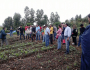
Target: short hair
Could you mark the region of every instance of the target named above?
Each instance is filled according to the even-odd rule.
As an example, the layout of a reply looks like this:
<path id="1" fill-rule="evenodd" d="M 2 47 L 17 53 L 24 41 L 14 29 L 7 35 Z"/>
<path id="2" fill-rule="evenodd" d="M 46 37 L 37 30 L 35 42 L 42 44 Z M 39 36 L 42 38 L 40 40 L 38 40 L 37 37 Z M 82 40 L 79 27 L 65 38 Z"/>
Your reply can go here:
<path id="1" fill-rule="evenodd" d="M 88 16 L 90 19 L 90 14 Z"/>
<path id="2" fill-rule="evenodd" d="M 5 27 L 2 28 L 5 29 Z"/>
<path id="3" fill-rule="evenodd" d="M 83 24 L 79 25 L 82 26 L 83 26 Z"/>
<path id="4" fill-rule="evenodd" d="M 65 24 L 68 26 L 68 23 Z"/>
<path id="5" fill-rule="evenodd" d="M 61 27 L 61 25 L 58 26 Z"/>

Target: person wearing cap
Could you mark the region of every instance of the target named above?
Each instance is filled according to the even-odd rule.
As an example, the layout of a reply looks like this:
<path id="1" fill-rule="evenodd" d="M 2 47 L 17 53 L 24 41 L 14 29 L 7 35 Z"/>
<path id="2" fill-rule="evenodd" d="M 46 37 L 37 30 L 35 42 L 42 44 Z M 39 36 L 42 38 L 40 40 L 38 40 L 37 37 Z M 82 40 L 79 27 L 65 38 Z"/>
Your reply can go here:
<path id="1" fill-rule="evenodd" d="M 66 22 L 65 27 L 64 35 L 66 44 L 66 54 L 69 54 L 69 45 L 71 34 L 71 29 Z"/>
<path id="2" fill-rule="evenodd" d="M 85 26 L 84 28 L 82 23 L 80 26 L 81 28 L 80 29 L 80 33 L 79 38 L 78 47 L 79 47 L 81 43 L 81 39 L 82 35 L 85 30 Z"/>
<path id="3" fill-rule="evenodd" d="M 89 25 L 85 28 L 85 30 L 82 35 L 81 40 L 82 53 L 81 60 L 81 70 L 90 70 L 90 13 L 88 16 Z"/>

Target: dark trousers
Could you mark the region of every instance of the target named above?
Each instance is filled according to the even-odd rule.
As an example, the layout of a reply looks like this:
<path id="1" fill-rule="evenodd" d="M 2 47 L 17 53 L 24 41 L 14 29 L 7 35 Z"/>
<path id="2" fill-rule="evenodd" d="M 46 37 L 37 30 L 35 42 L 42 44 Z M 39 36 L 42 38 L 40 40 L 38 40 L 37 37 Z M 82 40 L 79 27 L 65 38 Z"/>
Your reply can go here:
<path id="1" fill-rule="evenodd" d="M 50 41 L 52 45 L 53 43 L 53 34 L 50 34 Z"/>
<path id="2" fill-rule="evenodd" d="M 75 45 L 77 45 L 77 42 L 76 37 L 73 37 L 74 46 Z"/>
<path id="3" fill-rule="evenodd" d="M 17 36 L 19 36 L 19 31 L 17 31 Z"/>
<path id="4" fill-rule="evenodd" d="M 20 41 L 21 39 L 22 34 L 24 39 L 25 39 L 25 37 L 23 33 L 20 33 Z"/>
<path id="5" fill-rule="evenodd" d="M 1 47 L 2 47 L 4 42 L 5 42 L 7 46 L 8 44 L 7 39 L 1 39 Z"/>
<path id="6" fill-rule="evenodd" d="M 30 34 L 27 34 L 26 39 L 29 39 Z"/>

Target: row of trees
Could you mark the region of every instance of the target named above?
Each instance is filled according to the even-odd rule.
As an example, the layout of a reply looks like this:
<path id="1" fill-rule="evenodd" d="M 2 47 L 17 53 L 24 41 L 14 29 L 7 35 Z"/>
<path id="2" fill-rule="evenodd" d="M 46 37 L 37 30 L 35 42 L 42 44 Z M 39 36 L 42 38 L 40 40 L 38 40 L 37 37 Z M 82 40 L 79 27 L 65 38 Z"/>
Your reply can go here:
<path id="1" fill-rule="evenodd" d="M 35 13 L 35 11 L 32 7 L 30 10 L 28 6 L 26 6 L 24 10 L 25 15 L 22 19 L 21 16 L 19 13 L 15 13 L 12 19 L 12 17 L 7 17 L 4 21 L 3 26 L 6 27 L 8 28 L 6 29 L 10 29 L 10 26 L 13 26 L 14 29 L 20 26 L 21 25 L 25 26 L 28 22 L 31 26 L 32 25 L 35 23 L 36 23 L 39 25 L 51 24 L 49 23 L 56 25 L 57 27 L 60 23 L 61 25 L 60 18 L 60 17 L 57 12 L 55 13 L 51 12 L 50 17 L 49 19 L 48 16 L 45 14 L 44 13 L 43 9 L 38 9 Z M 81 23 L 89 23 L 88 22 L 87 16 L 83 18 L 82 17 L 81 15 L 76 15 L 74 19 L 73 17 L 69 20 L 64 20 L 66 21 L 62 23 L 69 23 L 70 27 L 71 26 L 74 24 L 75 24 L 79 27 Z M 84 25 L 86 26 L 88 24 Z"/>
<path id="2" fill-rule="evenodd" d="M 25 16 L 26 17 L 21 18 L 21 15 L 19 13 L 15 13 L 12 19 L 12 17 L 7 17 L 4 21 L 3 26 L 6 27 L 8 28 L 6 29 L 10 29 L 10 26 L 13 26 L 14 29 L 21 25 L 25 26 L 28 22 L 31 26 L 32 25 L 35 23 L 39 24 L 37 25 L 41 25 L 50 24 L 48 23 L 54 24 L 56 22 L 60 22 L 60 17 L 57 12 L 55 14 L 52 12 L 51 11 L 50 20 L 46 14 L 43 13 L 45 12 L 41 9 L 42 10 L 38 9 L 35 13 L 35 10 L 33 8 L 29 9 L 30 8 L 26 6 L 24 10 Z"/>

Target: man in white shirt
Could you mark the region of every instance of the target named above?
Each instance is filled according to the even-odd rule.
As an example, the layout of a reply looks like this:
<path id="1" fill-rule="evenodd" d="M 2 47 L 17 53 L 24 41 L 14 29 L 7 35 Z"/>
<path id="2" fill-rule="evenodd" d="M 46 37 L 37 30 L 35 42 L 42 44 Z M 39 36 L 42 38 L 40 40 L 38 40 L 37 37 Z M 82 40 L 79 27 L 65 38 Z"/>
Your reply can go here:
<path id="1" fill-rule="evenodd" d="M 47 26 L 46 24 L 45 36 L 47 37 L 45 37 L 46 39 L 45 43 L 47 47 L 49 44 L 49 40 L 50 30 Z"/>
<path id="2" fill-rule="evenodd" d="M 71 34 L 71 28 L 67 25 L 69 24 L 65 24 L 65 29 L 64 33 L 66 45 L 66 54 L 69 54 L 69 45 Z"/>

